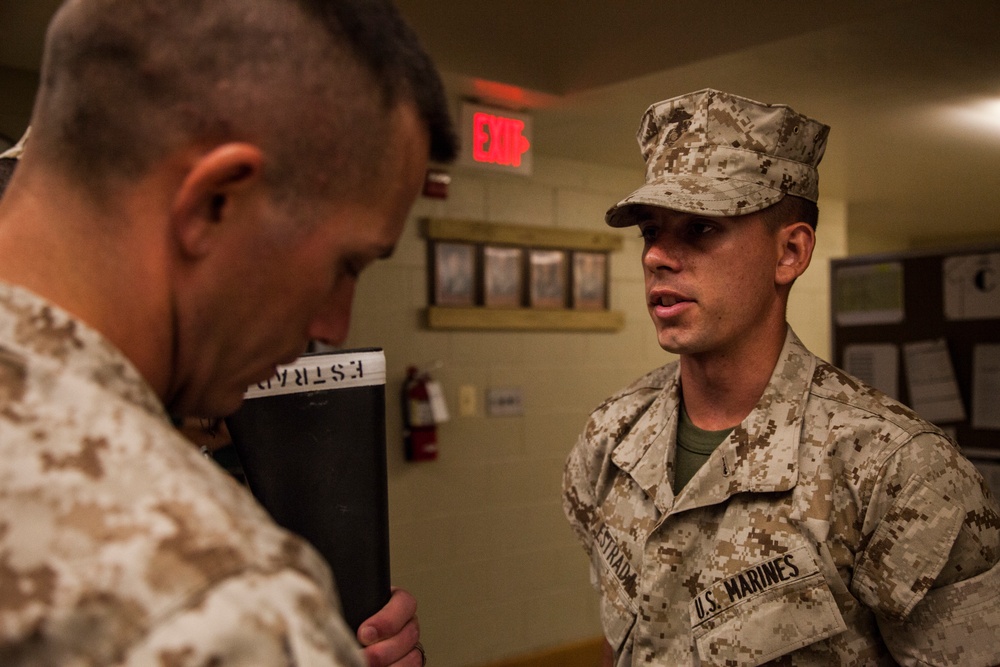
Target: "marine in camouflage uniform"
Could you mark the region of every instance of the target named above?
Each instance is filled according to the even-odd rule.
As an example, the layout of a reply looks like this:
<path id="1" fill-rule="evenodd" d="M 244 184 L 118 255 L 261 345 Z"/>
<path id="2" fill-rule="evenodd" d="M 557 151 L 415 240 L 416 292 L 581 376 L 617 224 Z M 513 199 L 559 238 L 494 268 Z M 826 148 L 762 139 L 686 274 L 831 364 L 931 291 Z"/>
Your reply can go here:
<path id="1" fill-rule="evenodd" d="M 360 649 L 336 610 L 336 599 L 326 565 L 307 544 L 275 526 L 248 494 L 178 433 L 153 392 L 129 361 L 95 332 L 29 292 L 0 284 L 0 472 L 0 663 L 7 665 L 256 665 L 313 664 L 364 665 Z"/>
<path id="2" fill-rule="evenodd" d="M 976 470 L 946 436 L 902 405 L 812 355 L 788 328 L 782 348 L 760 400 L 676 495 L 673 488 L 682 397 L 680 361 L 654 371 L 604 402 L 593 414 L 568 459 L 564 481 L 565 511 L 591 558 L 593 580 L 600 593 L 603 628 L 618 665 L 994 665 L 1000 663 L 1000 523 L 997 506 Z M 774 187 L 816 199 L 815 166 L 821 155 L 827 129 L 783 107 L 772 107 L 715 91 L 703 91 L 652 106 L 640 131 L 640 144 L 652 166 L 645 186 L 608 212 L 610 224 L 629 225 L 630 203 L 735 212 L 703 197 L 705 181 L 698 179 L 719 137 L 776 137 L 778 128 L 799 128 L 759 152 L 788 154 L 805 165 L 788 164 Z M 705 169 L 729 191 L 754 189 L 738 181 L 757 180 L 751 157 L 733 162 L 716 161 Z M 770 206 L 768 187 L 739 201 L 741 213 Z"/>
<path id="3" fill-rule="evenodd" d="M 785 655 L 785 665 L 872 665 L 902 663 L 946 665 L 991 665 L 1000 660 L 998 597 L 1000 593 L 1000 518 L 979 474 L 942 433 L 899 404 L 809 353 L 790 331 L 780 361 L 758 406 L 726 439 L 676 497 L 671 490 L 680 394 L 677 362 L 658 369 L 606 401 L 593 414 L 566 467 L 566 503 L 571 522 L 587 545 L 601 593 L 603 625 L 609 640 L 619 651 L 618 665 L 690 665 L 694 653 L 710 665 L 757 665 Z"/>
<path id="4" fill-rule="evenodd" d="M 430 159 L 453 160 L 456 146 L 439 77 L 411 31 L 388 1 L 218 0 L 208 3 L 166 0 L 74 0 L 62 4 L 49 27 L 30 140 L 2 158 L 21 160 L 0 204 L 0 664 L 23 666 L 157 665 L 167 666 L 283 665 L 416 667 L 425 663 L 412 594 L 396 588 L 387 603 L 353 634 L 344 621 L 328 567 L 311 547 L 274 524 L 246 490 L 181 436 L 167 415 L 216 416 L 235 411 L 247 387 L 306 349 L 311 339 L 337 345 L 344 341 L 357 274 L 396 245 Z M 353 130 L 355 123 L 380 130 L 363 136 Z"/>

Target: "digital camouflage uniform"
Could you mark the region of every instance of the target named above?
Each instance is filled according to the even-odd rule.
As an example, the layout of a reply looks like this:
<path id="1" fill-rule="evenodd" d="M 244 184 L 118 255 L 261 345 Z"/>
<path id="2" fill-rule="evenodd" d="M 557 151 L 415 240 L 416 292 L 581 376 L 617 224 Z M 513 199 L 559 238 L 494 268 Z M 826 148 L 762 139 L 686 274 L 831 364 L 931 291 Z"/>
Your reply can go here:
<path id="1" fill-rule="evenodd" d="M 250 495 L 176 432 L 154 393 L 128 361 L 95 332 L 28 292 L 0 284 L 0 665 L 132 665 L 363 665 L 362 653 L 339 615 L 329 572 L 316 553 L 302 541 L 275 526 Z"/>
<path id="2" fill-rule="evenodd" d="M 652 372 L 597 408 L 567 462 L 564 484 L 566 514 L 591 556 L 606 636 L 616 651 L 617 665 L 789 665 L 871 665 L 888 664 L 995 665 L 1000 659 L 1000 518 L 981 477 L 938 428 L 923 421 L 905 407 L 810 354 L 791 331 L 761 401 L 675 498 L 671 490 L 679 401 L 679 363 Z"/>

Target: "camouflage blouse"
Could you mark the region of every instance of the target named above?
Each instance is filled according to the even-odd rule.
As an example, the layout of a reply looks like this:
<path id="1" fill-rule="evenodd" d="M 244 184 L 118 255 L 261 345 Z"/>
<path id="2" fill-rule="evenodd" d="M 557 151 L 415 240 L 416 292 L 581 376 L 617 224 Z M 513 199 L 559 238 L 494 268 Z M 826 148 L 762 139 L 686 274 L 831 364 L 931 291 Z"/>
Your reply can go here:
<path id="1" fill-rule="evenodd" d="M 603 403 L 594 413 L 567 461 L 563 507 L 590 556 L 595 585 L 600 592 L 603 627 L 620 667 L 627 665 L 994 665 L 1000 663 L 1000 525 L 997 506 L 975 468 L 942 433 L 903 406 L 811 355 L 791 331 L 763 398 L 676 497 L 671 490 L 679 392 L 679 371 L 676 362 L 653 372 Z"/>
<path id="2" fill-rule="evenodd" d="M 128 360 L 90 328 L 26 291 L 0 284 L 0 665 L 363 665 L 361 651 L 336 610 L 338 604 L 327 567 L 309 546 L 276 526 L 245 491 L 176 432 L 155 395 Z"/>

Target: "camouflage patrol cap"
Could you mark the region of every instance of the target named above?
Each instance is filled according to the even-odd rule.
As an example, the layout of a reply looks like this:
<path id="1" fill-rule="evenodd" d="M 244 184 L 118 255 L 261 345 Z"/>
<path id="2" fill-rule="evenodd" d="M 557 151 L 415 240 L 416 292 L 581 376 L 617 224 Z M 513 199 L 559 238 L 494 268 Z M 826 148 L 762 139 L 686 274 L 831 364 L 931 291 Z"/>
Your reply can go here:
<path id="1" fill-rule="evenodd" d="M 712 89 L 705 89 L 653 104 L 645 111 L 637 136 L 646 166 L 646 183 L 606 212 L 606 223 L 614 227 L 625 227 L 636 223 L 629 210 L 635 205 L 648 205 L 710 216 L 736 216 L 756 212 L 780 201 L 787 193 L 816 202 L 818 195 L 818 165 L 824 153 L 829 127 L 796 112 L 786 105 L 770 105 Z"/>

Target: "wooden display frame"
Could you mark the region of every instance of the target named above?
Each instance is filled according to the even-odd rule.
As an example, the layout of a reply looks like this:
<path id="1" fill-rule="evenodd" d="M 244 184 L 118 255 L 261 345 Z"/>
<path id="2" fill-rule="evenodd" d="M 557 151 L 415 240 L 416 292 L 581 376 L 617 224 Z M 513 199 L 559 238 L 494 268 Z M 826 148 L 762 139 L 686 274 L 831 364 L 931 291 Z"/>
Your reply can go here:
<path id="1" fill-rule="evenodd" d="M 491 330 L 605 332 L 619 331 L 624 325 L 624 313 L 608 310 L 610 287 L 610 253 L 621 249 L 623 241 L 619 234 L 592 231 L 450 219 L 430 218 L 422 220 L 421 230 L 428 243 L 428 294 L 429 306 L 425 312 L 426 328 L 438 330 Z M 435 264 L 436 246 L 443 243 L 465 243 L 478 245 L 482 254 L 487 247 L 520 248 L 527 259 L 533 251 L 562 251 L 567 272 L 565 300 L 561 307 L 554 307 L 548 302 L 531 306 L 530 262 L 524 262 L 526 274 L 520 277 L 526 291 L 520 307 L 491 307 L 484 292 L 483 261 L 478 262 L 479 272 L 476 305 L 464 307 L 440 303 L 434 298 L 437 270 Z M 580 304 L 572 295 L 578 279 L 573 273 L 576 252 L 605 254 L 602 298 Z"/>

